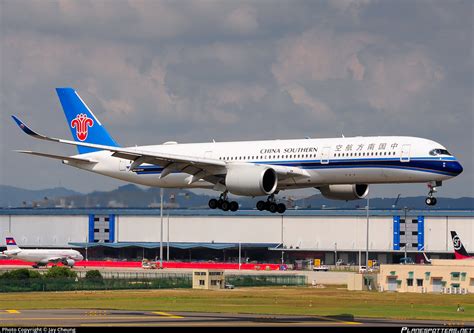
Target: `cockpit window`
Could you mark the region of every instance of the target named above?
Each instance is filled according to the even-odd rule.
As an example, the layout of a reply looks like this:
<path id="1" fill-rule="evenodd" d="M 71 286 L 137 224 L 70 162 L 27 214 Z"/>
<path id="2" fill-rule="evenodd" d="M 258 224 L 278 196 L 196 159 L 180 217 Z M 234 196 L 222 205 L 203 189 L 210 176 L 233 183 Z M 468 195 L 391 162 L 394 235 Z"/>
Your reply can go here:
<path id="1" fill-rule="evenodd" d="M 430 151 L 429 154 L 433 156 L 444 155 L 452 156 L 451 155 L 446 149 L 434 149 Z"/>

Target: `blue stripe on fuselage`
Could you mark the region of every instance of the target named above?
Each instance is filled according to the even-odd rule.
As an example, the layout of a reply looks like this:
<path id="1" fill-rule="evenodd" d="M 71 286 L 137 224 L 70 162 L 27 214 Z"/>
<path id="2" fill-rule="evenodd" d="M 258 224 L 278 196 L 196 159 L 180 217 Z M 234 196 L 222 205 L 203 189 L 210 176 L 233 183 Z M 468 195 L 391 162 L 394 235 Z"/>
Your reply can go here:
<path id="1" fill-rule="evenodd" d="M 381 158 L 369 159 L 365 158 L 355 159 L 341 159 L 331 160 L 326 164 L 321 164 L 321 160 L 302 160 L 290 161 L 286 160 L 280 161 L 241 161 L 243 162 L 260 164 L 286 166 L 297 167 L 305 169 L 325 169 L 348 168 L 377 168 L 400 169 L 410 170 L 440 174 L 451 176 L 455 176 L 462 172 L 462 168 L 455 158 L 446 158 L 438 159 L 421 157 L 419 158 L 412 158 L 407 162 L 401 162 L 399 158 Z M 163 168 L 155 165 L 141 165 L 135 172 L 138 174 L 158 174 L 162 172 Z"/>

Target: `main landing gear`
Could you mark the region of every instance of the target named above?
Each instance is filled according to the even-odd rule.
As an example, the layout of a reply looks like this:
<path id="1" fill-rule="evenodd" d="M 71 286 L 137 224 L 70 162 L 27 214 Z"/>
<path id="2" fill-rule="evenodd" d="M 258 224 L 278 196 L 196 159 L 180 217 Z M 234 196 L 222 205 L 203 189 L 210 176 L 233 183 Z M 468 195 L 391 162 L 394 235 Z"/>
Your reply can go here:
<path id="1" fill-rule="evenodd" d="M 436 182 L 434 183 L 429 183 L 428 185 L 429 191 L 428 196 L 425 200 L 426 205 L 431 206 L 432 206 L 436 205 L 437 201 L 438 200 L 434 197 L 434 193 L 438 192 L 436 186 L 440 186 L 443 184 L 440 182 Z"/>
<path id="2" fill-rule="evenodd" d="M 258 201 L 256 205 L 256 208 L 261 211 L 266 210 L 272 213 L 276 213 L 277 212 L 281 214 L 282 214 L 286 211 L 286 207 L 285 204 L 281 203 L 276 203 L 275 199 L 273 194 L 268 197 L 267 201 Z"/>
<path id="3" fill-rule="evenodd" d="M 239 208 L 239 204 L 235 201 L 233 201 L 229 202 L 227 196 L 227 191 L 220 195 L 219 199 L 211 199 L 208 204 L 211 209 L 216 209 L 216 208 L 220 209 L 224 211 L 229 211 L 229 210 L 233 212 L 237 211 Z"/>

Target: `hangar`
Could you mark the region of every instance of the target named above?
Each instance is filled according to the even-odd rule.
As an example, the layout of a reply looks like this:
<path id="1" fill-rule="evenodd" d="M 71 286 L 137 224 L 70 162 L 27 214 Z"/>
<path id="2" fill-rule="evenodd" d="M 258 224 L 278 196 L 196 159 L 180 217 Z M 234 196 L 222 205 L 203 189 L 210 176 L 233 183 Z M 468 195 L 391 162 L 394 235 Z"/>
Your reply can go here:
<path id="1" fill-rule="evenodd" d="M 289 210 L 283 215 L 277 216 L 255 210 L 239 211 L 231 215 L 219 211 L 201 210 L 165 210 L 162 225 L 159 210 L 151 209 L 0 209 L 0 247 L 4 247 L 6 234 L 12 234 L 20 246 L 27 248 L 48 247 L 65 248 L 78 247 L 90 260 L 105 257 L 123 260 L 138 260 L 142 258 L 153 258 L 159 255 L 160 243 L 162 238 L 166 259 L 175 260 L 208 260 L 231 261 L 236 259 L 240 248 L 245 259 L 281 263 L 291 263 L 298 259 L 320 259 L 326 264 L 332 265 L 338 260 L 356 265 L 365 262 L 365 253 L 368 245 L 369 259 L 375 259 L 382 263 L 398 263 L 405 252 L 417 262 L 424 260 L 423 251 L 431 258 L 453 258 L 453 248 L 449 231 L 456 230 L 467 250 L 474 252 L 474 211 L 408 210 L 370 210 L 368 219 L 366 210 Z"/>

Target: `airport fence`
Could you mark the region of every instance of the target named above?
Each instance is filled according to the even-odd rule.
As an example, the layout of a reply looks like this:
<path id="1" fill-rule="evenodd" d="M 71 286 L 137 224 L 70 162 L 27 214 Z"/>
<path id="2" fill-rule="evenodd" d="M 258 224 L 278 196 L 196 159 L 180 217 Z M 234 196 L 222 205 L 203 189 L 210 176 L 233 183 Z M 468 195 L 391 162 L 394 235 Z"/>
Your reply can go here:
<path id="1" fill-rule="evenodd" d="M 307 277 L 303 275 L 277 275 L 273 274 L 271 275 L 225 275 L 226 284 L 230 284 L 237 287 L 266 286 L 303 286 L 307 284 Z"/>
<path id="2" fill-rule="evenodd" d="M 19 292 L 42 291 L 68 291 L 91 290 L 109 290 L 132 289 L 154 289 L 177 288 L 192 288 L 192 276 L 189 274 L 164 274 L 157 277 L 123 278 L 97 279 L 73 278 L 58 278 L 10 279 L 1 279 L 0 284 L 0 292 Z"/>

